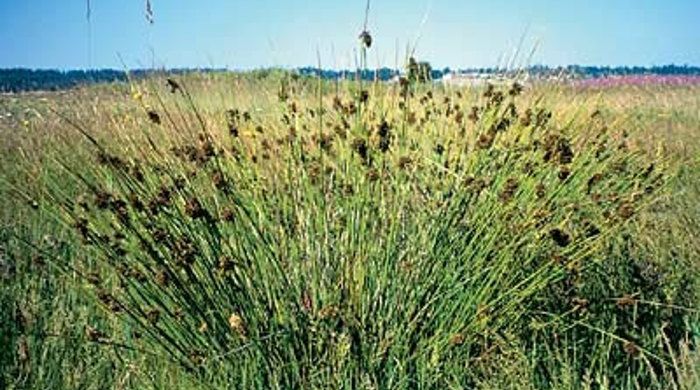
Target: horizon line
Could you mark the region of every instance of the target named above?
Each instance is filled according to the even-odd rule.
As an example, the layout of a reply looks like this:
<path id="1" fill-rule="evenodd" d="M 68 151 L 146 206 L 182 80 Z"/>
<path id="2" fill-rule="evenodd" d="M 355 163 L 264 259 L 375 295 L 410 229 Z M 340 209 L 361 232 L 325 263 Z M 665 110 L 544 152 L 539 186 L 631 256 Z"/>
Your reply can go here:
<path id="1" fill-rule="evenodd" d="M 265 70 L 299 70 L 308 69 L 340 72 L 370 71 L 387 69 L 392 70 L 397 68 L 388 66 L 376 67 L 367 67 L 363 69 L 357 69 L 325 67 L 320 67 L 314 65 L 290 66 L 271 65 L 258 67 L 242 68 L 199 66 L 171 67 L 152 67 L 124 68 L 110 67 L 91 68 L 33 67 L 22 66 L 0 67 L 0 71 L 22 70 L 35 71 L 45 71 L 68 72 L 78 71 L 87 72 L 110 71 L 122 72 L 145 71 L 196 71 L 201 70 L 214 71 L 247 72 Z M 667 67 L 700 70 L 700 64 L 685 64 L 670 63 L 654 65 L 587 65 L 574 63 L 565 65 L 534 64 L 524 67 L 478 66 L 462 66 L 458 67 L 446 66 L 436 66 L 428 61 L 423 61 L 430 64 L 433 70 L 441 70 L 448 69 L 453 71 L 472 70 L 499 70 L 506 71 L 536 69 L 567 69 L 584 68 L 609 69 L 613 70 L 620 69 L 635 69 L 652 70 Z M 406 66 L 398 68 L 402 70 Z"/>

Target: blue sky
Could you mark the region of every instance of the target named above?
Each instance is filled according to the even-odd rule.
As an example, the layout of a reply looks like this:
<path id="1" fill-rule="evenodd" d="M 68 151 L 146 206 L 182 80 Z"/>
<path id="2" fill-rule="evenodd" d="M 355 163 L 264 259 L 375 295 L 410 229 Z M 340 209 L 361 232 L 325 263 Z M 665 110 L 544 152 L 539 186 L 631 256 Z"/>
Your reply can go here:
<path id="1" fill-rule="evenodd" d="M 244 69 L 274 66 L 316 65 L 319 52 L 323 68 L 354 68 L 353 52 L 358 46 L 357 36 L 363 26 L 365 0 L 228 0 L 152 0 L 155 22 L 152 26 L 145 21 L 144 0 L 92 0 L 91 25 L 86 22 L 86 0 L 0 0 L 0 67 L 71 68 L 105 67 L 122 68 L 122 60 L 128 68 L 156 66 L 175 67 L 211 66 Z M 580 1 L 558 0 L 373 0 L 368 27 L 375 41 L 368 58 L 370 66 L 394 66 L 402 63 L 407 47 L 418 40 L 416 56 L 440 67 L 492 66 L 506 63 L 523 39 L 523 50 L 515 64 L 654 65 L 670 63 L 700 65 L 700 0 L 596 0 Z M 537 48 L 532 58 L 528 54 L 536 44 Z"/>

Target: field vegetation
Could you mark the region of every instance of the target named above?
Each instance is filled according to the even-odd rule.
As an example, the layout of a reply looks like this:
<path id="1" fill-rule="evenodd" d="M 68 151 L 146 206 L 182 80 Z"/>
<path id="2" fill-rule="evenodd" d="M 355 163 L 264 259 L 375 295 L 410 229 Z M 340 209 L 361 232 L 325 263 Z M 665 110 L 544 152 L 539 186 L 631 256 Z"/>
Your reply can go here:
<path id="1" fill-rule="evenodd" d="M 700 90 L 697 85 L 625 84 L 601 87 L 527 82 L 525 74 L 508 85 L 456 88 L 404 78 L 398 83 L 322 80 L 286 72 L 158 75 L 125 83 L 103 84 L 57 92 L 0 96 L 0 371 L 0 387 L 12 389 L 236 388 L 251 389 L 693 389 L 699 388 L 700 198 Z"/>

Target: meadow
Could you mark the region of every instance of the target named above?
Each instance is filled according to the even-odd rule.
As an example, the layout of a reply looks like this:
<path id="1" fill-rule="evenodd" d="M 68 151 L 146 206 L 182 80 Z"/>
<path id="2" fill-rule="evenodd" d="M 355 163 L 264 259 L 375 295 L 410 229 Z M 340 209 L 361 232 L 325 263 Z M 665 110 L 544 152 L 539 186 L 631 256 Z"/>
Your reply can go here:
<path id="1" fill-rule="evenodd" d="M 126 83 L 103 84 L 57 92 L 2 95 L 0 103 L 0 388 L 19 389 L 689 389 L 699 388 L 700 274 L 700 87 L 695 83 L 591 83 L 583 85 L 528 82 L 525 74 L 508 85 L 453 88 L 403 79 L 396 83 L 321 80 L 282 72 L 159 75 Z"/>

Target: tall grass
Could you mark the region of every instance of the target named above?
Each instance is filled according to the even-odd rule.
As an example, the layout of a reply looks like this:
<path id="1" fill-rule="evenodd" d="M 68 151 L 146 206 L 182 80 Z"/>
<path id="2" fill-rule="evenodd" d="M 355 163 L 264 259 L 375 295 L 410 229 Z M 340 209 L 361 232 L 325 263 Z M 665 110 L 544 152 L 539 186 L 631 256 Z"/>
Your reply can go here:
<path id="1" fill-rule="evenodd" d="M 12 273 L 4 313 L 16 313 L 18 307 L 31 308 L 65 334 L 30 336 L 26 329 L 47 329 L 47 325 L 22 326 L 23 315 L 4 314 L 3 338 L 27 354 L 4 351 L 10 368 L 3 375 L 11 387 L 72 387 L 77 383 L 97 387 L 356 388 L 692 388 L 697 381 L 693 348 L 697 331 L 697 272 L 697 248 L 692 239 L 697 218 L 697 176 L 677 166 L 697 151 L 675 156 L 658 148 L 649 130 L 659 118 L 652 112 L 665 102 L 636 111 L 625 107 L 623 98 L 605 101 L 610 95 L 545 86 L 450 90 L 403 80 L 398 85 L 333 83 L 281 74 L 262 78 L 214 75 L 174 79 L 154 78 L 140 83 L 77 91 L 59 102 L 31 102 L 35 115 L 26 135 L 8 135 L 13 149 L 3 159 L 2 194 L 14 199 L 5 212 L 4 249 L 12 254 L 12 264 L 37 255 L 53 270 L 46 278 L 54 284 L 42 294 L 37 271 L 26 265 Z M 90 365 L 89 369 L 62 369 L 53 352 L 75 354 L 62 358 Z M 72 315 L 44 312 L 71 308 Z M 697 112 L 682 120 L 698 124 Z M 681 97 L 691 100 L 692 88 Z M 44 369 L 56 378 L 41 377 Z"/>

